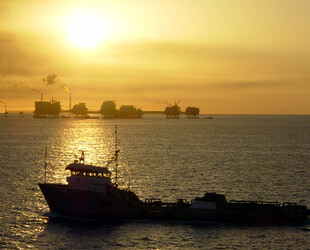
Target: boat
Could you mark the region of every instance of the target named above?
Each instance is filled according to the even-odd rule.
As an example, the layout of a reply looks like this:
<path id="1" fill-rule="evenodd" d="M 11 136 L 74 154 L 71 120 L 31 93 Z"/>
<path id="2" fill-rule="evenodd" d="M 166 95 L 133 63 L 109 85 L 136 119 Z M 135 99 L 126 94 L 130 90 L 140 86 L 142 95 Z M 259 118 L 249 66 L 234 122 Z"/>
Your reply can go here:
<path id="1" fill-rule="evenodd" d="M 69 164 L 65 169 L 70 171 L 70 175 L 67 179 L 67 184 L 46 183 L 46 174 L 45 177 L 45 182 L 38 184 L 48 204 L 50 210 L 62 215 L 72 218 L 111 220 L 154 220 L 211 222 L 215 221 L 230 222 L 277 223 L 286 222 L 300 222 L 306 220 L 309 214 L 309 210 L 306 206 L 288 202 L 281 203 L 277 202 L 234 200 L 228 202 L 225 196 L 221 194 L 207 192 L 203 197 L 197 197 L 190 201 L 183 199 L 179 199 L 175 202 L 166 203 L 157 198 L 147 198 L 143 201 L 129 188 L 125 189 L 119 188 L 117 176 L 118 156 L 120 151 L 117 147 L 117 129 L 116 131 L 116 143 L 114 155 L 108 163 L 103 167 L 85 164 L 85 155 L 83 151 L 80 158 L 76 158 L 73 163 Z M 112 182 L 112 173 L 108 167 L 115 162 L 115 181 Z"/>

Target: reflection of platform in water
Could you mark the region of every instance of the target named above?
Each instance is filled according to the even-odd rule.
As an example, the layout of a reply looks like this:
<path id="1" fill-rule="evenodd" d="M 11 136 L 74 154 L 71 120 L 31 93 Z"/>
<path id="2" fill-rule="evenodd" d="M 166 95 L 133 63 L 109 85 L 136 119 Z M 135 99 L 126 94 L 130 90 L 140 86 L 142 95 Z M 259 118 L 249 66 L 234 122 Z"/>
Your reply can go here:
<path id="1" fill-rule="evenodd" d="M 58 101 L 52 100 L 49 102 L 43 101 L 39 101 L 35 102 L 35 109 L 33 117 L 36 118 L 59 118 L 60 108 L 60 102 Z"/>

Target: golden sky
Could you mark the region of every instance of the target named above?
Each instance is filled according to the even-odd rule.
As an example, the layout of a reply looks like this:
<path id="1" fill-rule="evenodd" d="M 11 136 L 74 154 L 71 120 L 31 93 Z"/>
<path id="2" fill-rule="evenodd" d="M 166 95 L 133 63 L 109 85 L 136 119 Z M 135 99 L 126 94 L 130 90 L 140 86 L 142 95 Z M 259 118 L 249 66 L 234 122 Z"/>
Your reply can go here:
<path id="1" fill-rule="evenodd" d="M 180 105 L 183 111 L 187 106 L 198 106 L 202 113 L 260 114 L 310 114 L 310 1 L 305 0 L 158 0 L 68 1 L 32 0 L 0 0 L 0 100 L 6 101 L 8 110 L 34 110 L 34 100 L 39 100 L 41 91 L 45 100 L 53 99 L 60 100 L 64 109 L 68 108 L 68 94 L 61 87 L 65 86 L 71 91 L 73 104 L 85 101 L 89 109 L 98 110 L 104 100 L 116 100 L 118 106 L 125 104 L 132 104 L 145 110 L 164 110 L 167 104 L 171 104 L 181 99 Z M 58 75 L 49 85 L 47 75 Z"/>

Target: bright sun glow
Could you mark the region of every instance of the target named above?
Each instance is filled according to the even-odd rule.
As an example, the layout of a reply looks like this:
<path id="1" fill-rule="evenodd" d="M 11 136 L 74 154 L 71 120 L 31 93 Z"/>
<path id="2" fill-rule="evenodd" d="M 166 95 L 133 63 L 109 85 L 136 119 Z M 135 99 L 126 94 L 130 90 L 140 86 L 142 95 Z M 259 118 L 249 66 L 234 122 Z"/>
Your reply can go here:
<path id="1" fill-rule="evenodd" d="M 72 44 L 77 47 L 84 48 L 90 48 L 95 46 L 101 43 L 107 34 L 106 28 L 102 19 L 98 16 L 94 15 L 94 13 L 86 13 L 77 13 L 71 17 L 68 21 L 67 30 L 69 39 Z"/>

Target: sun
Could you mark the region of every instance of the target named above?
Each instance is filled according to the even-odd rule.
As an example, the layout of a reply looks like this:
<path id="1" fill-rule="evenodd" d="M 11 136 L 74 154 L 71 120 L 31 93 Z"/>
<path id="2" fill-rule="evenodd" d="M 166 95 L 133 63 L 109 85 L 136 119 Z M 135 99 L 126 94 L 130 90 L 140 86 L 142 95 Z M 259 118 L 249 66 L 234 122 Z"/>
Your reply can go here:
<path id="1" fill-rule="evenodd" d="M 98 16 L 93 13 L 82 12 L 78 12 L 70 17 L 67 23 L 67 32 L 69 40 L 75 47 L 84 48 L 90 48 L 95 46 L 99 44 L 104 40 L 107 35 L 107 31 L 104 23 L 102 19 Z"/>

